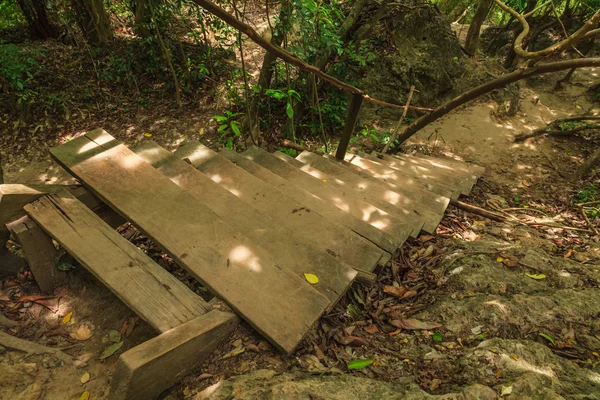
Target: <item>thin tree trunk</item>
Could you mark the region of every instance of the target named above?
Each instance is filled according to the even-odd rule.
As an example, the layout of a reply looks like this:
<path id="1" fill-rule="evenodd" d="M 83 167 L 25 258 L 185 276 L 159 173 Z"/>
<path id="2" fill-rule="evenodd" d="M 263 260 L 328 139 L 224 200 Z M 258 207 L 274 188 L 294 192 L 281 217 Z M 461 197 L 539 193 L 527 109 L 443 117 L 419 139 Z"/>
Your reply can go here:
<path id="1" fill-rule="evenodd" d="M 510 49 L 503 66 L 505 68 L 510 70 L 516 63 L 517 56 L 513 46 L 510 46 Z M 526 8 L 523 14 L 526 14 L 534 10 L 537 4 L 537 0 L 528 0 Z M 523 26 L 519 26 L 519 27 L 515 32 L 515 37 L 518 37 L 523 31 Z"/>
<path id="2" fill-rule="evenodd" d="M 473 18 L 469 27 L 467 34 L 465 46 L 465 50 L 471 55 L 475 55 L 477 52 L 479 41 L 481 27 L 493 5 L 493 0 L 481 0 Z"/>
<path id="3" fill-rule="evenodd" d="M 113 36 L 108 15 L 106 11 L 102 0 L 71 0 L 73 6 L 78 16 L 78 23 L 83 34 L 89 42 L 99 45 L 107 43 Z"/>
<path id="4" fill-rule="evenodd" d="M 48 9 L 45 0 L 17 0 L 17 4 L 26 19 L 29 29 L 33 37 L 40 39 L 57 38 L 61 34 L 57 21 L 57 17 L 55 16 L 53 11 Z"/>
<path id="5" fill-rule="evenodd" d="M 600 163 L 600 145 L 585 162 L 579 167 L 574 176 L 575 180 L 580 180 L 593 168 Z"/>

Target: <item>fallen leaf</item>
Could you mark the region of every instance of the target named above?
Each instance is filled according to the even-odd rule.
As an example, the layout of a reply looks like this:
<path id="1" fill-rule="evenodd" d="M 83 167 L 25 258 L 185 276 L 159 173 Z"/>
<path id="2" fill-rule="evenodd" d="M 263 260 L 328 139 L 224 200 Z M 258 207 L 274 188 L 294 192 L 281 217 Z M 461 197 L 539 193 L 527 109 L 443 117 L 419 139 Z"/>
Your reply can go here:
<path id="1" fill-rule="evenodd" d="M 258 353 L 262 352 L 261 351 L 260 349 L 257 345 L 250 343 L 245 346 L 248 351 L 252 351 Z"/>
<path id="2" fill-rule="evenodd" d="M 511 386 L 502 386 L 501 397 L 504 396 L 512 394 L 512 392 L 513 388 L 511 384 Z"/>
<path id="3" fill-rule="evenodd" d="M 353 360 L 349 362 L 347 368 L 351 370 L 357 370 L 365 368 L 374 363 L 374 361 L 369 359 L 361 359 L 357 360 Z"/>
<path id="4" fill-rule="evenodd" d="M 477 326 L 471 329 L 471 332 L 476 335 L 480 334 L 482 331 L 483 326 L 482 325 L 478 325 L 480 326 Z"/>
<path id="5" fill-rule="evenodd" d="M 132 332 L 136 323 L 136 317 L 132 316 L 129 316 L 123 324 L 122 329 L 121 327 L 120 334 L 123 336 L 128 337 Z"/>
<path id="6" fill-rule="evenodd" d="M 390 324 L 396 327 L 407 330 L 424 330 L 440 328 L 443 326 L 438 323 L 433 323 L 420 321 L 415 319 L 399 319 L 390 321 Z"/>
<path id="7" fill-rule="evenodd" d="M 121 341 L 121 334 L 119 331 L 115 330 L 111 330 L 110 332 L 109 330 L 109 340 L 112 342 L 117 343 Z"/>
<path id="8" fill-rule="evenodd" d="M 66 315 L 65 315 L 62 321 L 63 324 L 67 324 L 70 321 L 73 314 L 73 312 L 70 312 Z"/>
<path id="9" fill-rule="evenodd" d="M 434 341 L 441 342 L 443 341 L 443 337 L 442 336 L 439 332 L 435 332 L 432 337 Z"/>
<path id="10" fill-rule="evenodd" d="M 368 326 L 362 329 L 366 330 L 364 331 L 370 334 L 374 334 L 378 332 L 378 328 L 377 325 L 373 324 Z"/>
<path id="11" fill-rule="evenodd" d="M 555 345 L 555 343 L 554 339 L 550 336 L 544 333 L 541 333 L 540 331 L 539 336 L 540 336 L 546 339 L 554 345 Z"/>
<path id="12" fill-rule="evenodd" d="M 234 357 L 245 352 L 245 347 L 241 345 L 233 350 L 222 357 L 221 356 L 221 360 L 227 359 L 233 357 Z"/>
<path id="13" fill-rule="evenodd" d="M 80 325 L 77 331 L 71 334 L 70 336 L 74 339 L 81 341 L 84 341 L 89 339 L 93 334 L 91 330 L 87 327 L 84 325 Z"/>
<path id="14" fill-rule="evenodd" d="M 318 277 L 316 275 L 308 273 L 304 273 L 304 276 L 307 281 L 311 284 L 317 284 L 319 281 Z"/>
<path id="15" fill-rule="evenodd" d="M 401 329 L 398 329 L 392 332 L 388 333 L 388 336 L 393 337 L 391 336 L 395 336 L 401 333 Z"/>
<path id="16" fill-rule="evenodd" d="M 415 297 L 417 294 L 417 292 L 413 290 L 409 290 L 401 297 L 404 298 L 408 298 Z"/>
<path id="17" fill-rule="evenodd" d="M 501 257 L 498 257 L 496 261 L 499 263 L 501 263 L 505 260 Z"/>
<path id="18" fill-rule="evenodd" d="M 432 380 L 429 386 L 430 391 L 434 391 L 439 387 L 442 382 L 440 379 L 435 378 L 435 379 Z"/>
<path id="19" fill-rule="evenodd" d="M 384 289 L 384 293 L 390 294 L 397 297 L 402 298 L 404 295 L 408 290 L 403 286 L 395 287 L 397 286 L 385 285 L 383 291 Z"/>
<path id="20" fill-rule="evenodd" d="M 531 186 L 531 183 L 530 183 L 525 180 L 523 180 L 522 183 L 524 186 L 529 187 Z"/>
<path id="21" fill-rule="evenodd" d="M 512 268 L 518 266 L 520 261 L 515 257 L 510 256 L 503 259 L 503 264 L 507 266 Z"/>
<path id="22" fill-rule="evenodd" d="M 334 338 L 337 342 L 343 345 L 358 346 L 368 346 L 369 344 L 366 340 L 356 336 L 342 336 L 338 334 L 337 333 L 334 337 Z"/>
<path id="23" fill-rule="evenodd" d="M 538 280 L 545 279 L 546 277 L 546 275 L 544 274 L 532 274 L 526 273 L 526 276 L 530 277 L 530 278 Z"/>
<path id="24" fill-rule="evenodd" d="M 573 251 L 574 250 L 570 249 L 565 253 L 564 258 L 568 258 L 572 256 L 573 252 Z"/>
<path id="25" fill-rule="evenodd" d="M 144 133 L 144 136 L 150 138 L 148 137 L 152 137 L 152 134 L 150 133 Z"/>
<path id="26" fill-rule="evenodd" d="M 592 352 L 592 354 L 598 358 L 600 358 L 600 354 L 597 352 Z"/>
<path id="27" fill-rule="evenodd" d="M 86 391 L 82 393 L 80 397 L 80 400 L 89 400 L 90 396 L 90 392 Z"/>
<path id="28" fill-rule="evenodd" d="M 121 348 L 124 342 L 117 342 L 119 343 L 115 343 L 108 347 L 104 350 L 100 357 L 101 360 L 108 358 L 111 356 Z"/>
<path id="29" fill-rule="evenodd" d="M 323 182 L 327 182 L 326 178 L 325 180 L 324 178 Z"/>
<path id="30" fill-rule="evenodd" d="M 86 372 L 81 376 L 80 381 L 83 384 L 87 383 L 90 379 L 91 377 L 89 373 L 90 372 Z"/>
<path id="31" fill-rule="evenodd" d="M 435 237 L 431 235 L 421 235 L 419 238 L 419 240 L 423 243 L 425 243 L 434 239 L 435 239 Z"/>

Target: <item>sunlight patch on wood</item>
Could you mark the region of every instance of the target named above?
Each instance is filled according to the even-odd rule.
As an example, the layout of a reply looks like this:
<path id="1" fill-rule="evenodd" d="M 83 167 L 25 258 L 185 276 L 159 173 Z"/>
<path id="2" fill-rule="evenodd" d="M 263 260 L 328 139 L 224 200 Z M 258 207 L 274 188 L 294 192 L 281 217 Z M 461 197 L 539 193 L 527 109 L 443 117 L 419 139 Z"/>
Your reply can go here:
<path id="1" fill-rule="evenodd" d="M 251 250 L 244 246 L 236 246 L 229 254 L 229 259 L 233 265 L 234 264 L 237 263 L 247 267 L 251 272 L 261 272 L 262 268 L 257 257 L 253 254 Z"/>

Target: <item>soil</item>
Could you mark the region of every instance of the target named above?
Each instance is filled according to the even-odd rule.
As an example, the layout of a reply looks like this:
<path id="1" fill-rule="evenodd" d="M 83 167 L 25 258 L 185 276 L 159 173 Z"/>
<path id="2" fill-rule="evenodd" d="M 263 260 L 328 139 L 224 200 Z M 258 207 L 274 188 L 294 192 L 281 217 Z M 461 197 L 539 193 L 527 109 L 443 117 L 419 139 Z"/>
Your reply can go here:
<path id="1" fill-rule="evenodd" d="M 283 357 L 245 323 L 194 372 L 161 396 L 166 399 L 240 398 L 339 399 L 354 398 L 443 399 L 600 399 L 600 236 L 593 234 L 573 202 L 581 193 L 583 185 L 570 177 L 594 143 L 580 138 L 563 139 L 540 137 L 514 144 L 513 135 L 537 128 L 560 116 L 600 112 L 600 107 L 587 90 L 598 82 L 599 70 L 577 71 L 571 84 L 559 91 L 554 89 L 557 76 L 538 79 L 521 84 L 520 111 L 510 117 L 496 101 L 484 100 L 458 109 L 415 135 L 406 151 L 416 150 L 471 161 L 486 167 L 486 172 L 465 202 L 500 210 L 520 222 L 499 223 L 449 208 L 435 235 L 424 235 L 405 244 L 388 267 L 377 271 L 377 283 L 371 287 L 355 284 L 334 309 L 321 319 L 293 356 Z M 47 298 L 41 297 L 28 270 L 2 282 L 0 300 L 1 311 L 19 325 L 5 330 L 21 338 L 63 350 L 75 358 L 72 366 L 47 355 L 31 355 L 0 347 L 0 399 L 77 399 L 87 390 L 93 400 L 107 398 L 110 378 L 119 354 L 157 334 L 87 272 L 78 268 L 68 273 L 68 281 Z M 152 139 L 171 150 L 191 138 L 218 149 L 210 119 L 214 109 L 176 111 L 165 105 L 148 112 L 140 110 L 117 121 L 107 121 L 105 128 L 129 145 Z M 22 146 L 12 147 L 5 170 L 7 183 L 69 181 L 45 155 L 46 149 L 79 133 L 72 131 L 44 143 L 23 139 Z M 144 236 L 128 225 L 120 231 L 198 293 L 208 295 Z M 114 343 L 115 331 L 122 332 L 123 347 L 101 361 L 101 354 Z M 389 286 L 405 287 L 412 295 L 401 299 L 390 294 Z M 361 359 L 374 361 L 364 369 L 349 370 L 348 362 Z M 596 172 L 584 184 L 600 187 L 600 177 Z M 81 327 L 92 335 L 86 340 L 76 339 Z M 535 218 L 556 227 L 530 225 Z M 366 141 L 355 144 L 357 148 L 372 145 Z M 591 227 L 600 228 L 597 218 Z M 393 119 L 381 123 L 394 125 Z"/>

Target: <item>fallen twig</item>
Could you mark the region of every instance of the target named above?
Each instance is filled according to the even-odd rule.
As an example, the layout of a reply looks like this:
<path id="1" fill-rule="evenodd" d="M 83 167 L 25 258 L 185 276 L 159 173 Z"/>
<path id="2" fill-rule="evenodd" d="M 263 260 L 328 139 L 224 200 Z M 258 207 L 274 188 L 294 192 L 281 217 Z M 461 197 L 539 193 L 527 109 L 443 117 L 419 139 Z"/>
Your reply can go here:
<path id="1" fill-rule="evenodd" d="M 52 348 L 29 341 L 15 337 L 4 332 L 0 332 L 0 345 L 12 349 L 21 351 L 30 354 L 49 354 L 53 355 L 60 360 L 65 362 L 72 363 L 73 361 L 72 357 L 65 353 L 60 349 Z"/>

